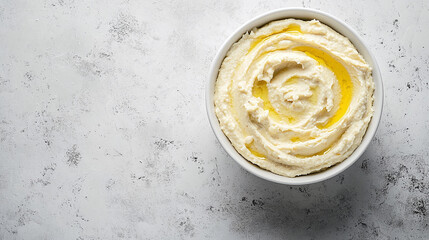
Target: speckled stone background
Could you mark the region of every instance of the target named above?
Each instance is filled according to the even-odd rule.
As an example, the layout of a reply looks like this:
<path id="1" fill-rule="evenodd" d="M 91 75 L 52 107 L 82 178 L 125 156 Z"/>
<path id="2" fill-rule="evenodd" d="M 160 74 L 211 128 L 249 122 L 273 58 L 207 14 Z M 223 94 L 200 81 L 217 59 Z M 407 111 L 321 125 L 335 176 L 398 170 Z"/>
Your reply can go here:
<path id="1" fill-rule="evenodd" d="M 383 0 L 343 1 L 126 1 L 84 1 L 62 0 L 29 1 L 1 0 L 0 8 L 0 239 L 322 239 L 428 239 L 429 233 L 429 27 L 429 4 L 428 0 L 400 1 Z M 209 125 L 204 106 L 204 90 L 211 61 L 224 40 L 245 21 L 269 10 L 294 6 L 309 7 L 329 12 L 353 26 L 370 45 L 379 62 L 385 86 L 385 103 L 382 121 L 372 144 L 359 161 L 342 174 L 320 184 L 292 187 L 270 183 L 245 172 L 226 153 L 218 143 Z"/>

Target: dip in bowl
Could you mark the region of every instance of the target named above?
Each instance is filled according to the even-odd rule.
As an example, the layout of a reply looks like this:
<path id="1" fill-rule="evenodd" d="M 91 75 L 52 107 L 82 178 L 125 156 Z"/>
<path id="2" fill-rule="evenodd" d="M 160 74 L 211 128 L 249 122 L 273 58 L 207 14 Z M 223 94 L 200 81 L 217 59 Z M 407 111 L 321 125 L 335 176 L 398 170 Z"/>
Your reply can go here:
<path id="1" fill-rule="evenodd" d="M 271 181 L 288 184 L 305 184 L 321 181 L 337 174 L 345 169 L 357 160 L 368 145 L 376 130 L 380 119 L 382 107 L 382 88 L 381 77 L 375 60 L 358 35 L 344 23 L 329 15 L 315 10 L 297 8 L 277 10 L 263 15 L 252 20 L 235 32 L 222 47 L 215 58 L 211 68 L 209 84 L 207 88 L 206 103 L 210 122 L 215 133 L 225 150 L 245 169 L 258 176 Z"/>

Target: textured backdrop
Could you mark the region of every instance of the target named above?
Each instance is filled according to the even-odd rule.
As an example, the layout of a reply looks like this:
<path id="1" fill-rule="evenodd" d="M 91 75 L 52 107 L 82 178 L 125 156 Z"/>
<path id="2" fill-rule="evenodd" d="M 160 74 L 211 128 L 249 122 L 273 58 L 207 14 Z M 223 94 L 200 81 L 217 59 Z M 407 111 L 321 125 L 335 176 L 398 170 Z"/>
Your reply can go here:
<path id="1" fill-rule="evenodd" d="M 429 27 L 429 2 L 425 0 L 408 1 L 374 0 L 353 1 L 165 1 L 84 1 L 62 0 L 30 1 L 1 0 L 0 9 L 0 239 L 286 239 L 427 239 L 429 232 Z M 385 102 L 381 124 L 371 145 L 359 161 L 342 174 L 322 183 L 298 187 L 278 185 L 257 178 L 244 171 L 222 150 L 209 125 L 204 108 L 204 90 L 211 61 L 224 40 L 244 22 L 269 10 L 293 6 L 310 7 L 331 13 L 354 27 L 369 44 L 379 62 L 384 82 Z"/>

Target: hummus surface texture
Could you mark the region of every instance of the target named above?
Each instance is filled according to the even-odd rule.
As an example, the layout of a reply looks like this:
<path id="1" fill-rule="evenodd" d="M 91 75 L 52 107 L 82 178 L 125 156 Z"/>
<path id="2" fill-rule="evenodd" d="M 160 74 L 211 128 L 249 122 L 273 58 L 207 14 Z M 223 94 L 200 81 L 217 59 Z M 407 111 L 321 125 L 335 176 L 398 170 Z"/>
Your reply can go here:
<path id="1" fill-rule="evenodd" d="M 374 84 L 369 66 L 348 39 L 317 20 L 307 21 L 292 19 L 287 19 L 272 22 L 245 35 L 232 46 L 222 64 L 216 82 L 214 100 L 216 114 L 222 130 L 235 148 L 244 158 L 260 167 L 283 176 L 294 177 L 320 171 L 341 162 L 349 156 L 360 145 L 373 113 L 373 98 Z"/>

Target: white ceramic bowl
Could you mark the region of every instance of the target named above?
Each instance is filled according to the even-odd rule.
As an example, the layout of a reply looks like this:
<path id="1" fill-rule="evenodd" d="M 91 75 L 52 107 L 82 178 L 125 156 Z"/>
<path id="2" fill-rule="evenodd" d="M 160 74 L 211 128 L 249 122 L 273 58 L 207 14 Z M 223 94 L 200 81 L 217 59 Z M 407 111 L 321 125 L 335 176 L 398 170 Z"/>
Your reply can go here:
<path id="1" fill-rule="evenodd" d="M 319 182 L 330 178 L 342 172 L 358 160 L 368 146 L 376 131 L 379 124 L 382 112 L 383 100 L 383 86 L 380 72 L 375 58 L 367 46 L 359 35 L 352 28 L 342 21 L 331 15 L 317 10 L 302 8 L 287 8 L 272 11 L 257 17 L 249 21 L 236 30 L 224 43 L 218 52 L 214 59 L 210 69 L 209 81 L 206 90 L 206 108 L 211 126 L 215 134 L 223 147 L 234 160 L 245 169 L 254 175 L 273 182 L 291 185 L 301 185 Z M 374 101 L 374 114 L 361 143 L 357 149 L 346 159 L 342 162 L 321 172 L 293 178 L 278 175 L 263 169 L 249 162 L 237 152 L 220 128 L 219 122 L 215 114 L 214 105 L 214 97 L 215 83 L 218 75 L 218 71 L 227 52 L 233 44 L 239 40 L 244 33 L 249 31 L 255 27 L 260 27 L 272 21 L 283 19 L 292 18 L 308 20 L 316 19 L 332 28 L 350 40 L 359 52 L 373 69 L 372 73 L 375 84 Z"/>

